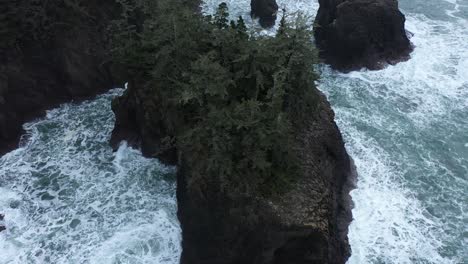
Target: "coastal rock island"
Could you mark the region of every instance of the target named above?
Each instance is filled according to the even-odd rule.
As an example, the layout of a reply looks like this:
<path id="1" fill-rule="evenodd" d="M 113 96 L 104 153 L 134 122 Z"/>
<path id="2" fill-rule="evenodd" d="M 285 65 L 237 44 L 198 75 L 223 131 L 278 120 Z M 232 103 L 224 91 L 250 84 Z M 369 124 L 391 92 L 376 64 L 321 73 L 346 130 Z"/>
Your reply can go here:
<path id="1" fill-rule="evenodd" d="M 371 69 L 380 69 L 386 65 L 407 60 L 412 49 L 405 27 L 405 17 L 399 9 L 397 0 L 319 0 L 320 6 L 315 21 L 314 27 L 316 44 L 321 51 L 321 55 L 325 58 L 325 62 L 337 69 L 346 71 L 358 69 L 363 67 Z"/>
<path id="2" fill-rule="evenodd" d="M 334 121 L 334 113 L 325 97 L 315 86 L 316 75 L 309 65 L 317 62 L 317 55 L 311 41 L 312 31 L 303 24 L 291 25 L 282 20 L 276 37 L 253 37 L 247 35 L 242 19 L 230 22 L 227 18 L 228 6 L 221 3 L 216 14 L 207 21 L 198 15 L 176 16 L 170 14 L 185 9 L 174 5 L 153 11 L 157 15 L 146 24 L 160 26 L 144 32 L 142 39 L 136 39 L 119 53 L 129 61 L 129 69 L 134 69 L 125 94 L 115 99 L 112 106 L 116 120 L 111 142 L 116 149 L 121 140 L 126 140 L 132 145 L 140 147 L 145 155 L 158 158 L 167 164 L 177 165 L 177 186 L 178 214 L 182 229 L 182 264 L 268 264 L 345 263 L 350 254 L 347 231 L 351 216 L 351 204 L 349 196 L 353 169 L 341 135 Z M 178 28 L 163 41 L 157 40 L 163 33 Z M 159 51 L 157 57 L 152 57 L 153 51 Z M 170 21 L 166 16 L 178 17 Z M 140 64 L 144 57 L 145 67 Z"/>

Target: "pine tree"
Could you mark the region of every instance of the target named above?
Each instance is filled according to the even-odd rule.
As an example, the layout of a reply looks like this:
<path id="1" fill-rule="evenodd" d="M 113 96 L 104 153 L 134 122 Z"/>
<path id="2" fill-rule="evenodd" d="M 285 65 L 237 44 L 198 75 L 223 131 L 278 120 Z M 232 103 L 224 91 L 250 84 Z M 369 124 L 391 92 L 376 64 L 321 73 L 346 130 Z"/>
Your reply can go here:
<path id="1" fill-rule="evenodd" d="M 277 33 L 278 36 L 284 35 L 287 27 L 286 16 L 286 9 L 284 8 L 281 10 L 283 11 L 279 26 Z"/>
<path id="2" fill-rule="evenodd" d="M 219 28 L 227 28 L 229 20 L 228 21 L 229 16 L 227 4 L 224 2 L 222 2 L 218 7 L 216 13 L 214 17 L 215 21 L 215 23 L 218 27 Z"/>
<path id="3" fill-rule="evenodd" d="M 244 38 L 248 38 L 248 35 L 247 28 L 243 19 L 242 16 L 239 16 L 237 22 L 237 26 L 236 28 L 239 35 L 240 36 Z"/>

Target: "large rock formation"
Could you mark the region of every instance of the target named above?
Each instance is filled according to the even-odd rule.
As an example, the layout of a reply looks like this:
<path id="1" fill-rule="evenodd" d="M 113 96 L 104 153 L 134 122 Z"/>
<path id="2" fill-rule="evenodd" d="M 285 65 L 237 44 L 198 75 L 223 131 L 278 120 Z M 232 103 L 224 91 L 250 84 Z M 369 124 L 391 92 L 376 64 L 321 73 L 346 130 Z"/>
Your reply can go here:
<path id="1" fill-rule="evenodd" d="M 114 99 L 112 107 L 117 119 L 110 142 L 116 149 L 121 140 L 128 140 L 131 145 L 141 147 L 144 155 L 159 158 L 169 164 L 178 166 L 177 184 L 178 215 L 182 230 L 182 248 L 181 264 L 344 264 L 350 253 L 347 237 L 347 228 L 351 219 L 349 194 L 351 166 L 343 141 L 334 120 L 334 114 L 325 97 L 313 85 L 312 65 L 315 61 L 315 53 L 306 47 L 312 47 L 309 34 L 289 38 L 281 35 L 271 47 L 267 42 L 250 42 L 237 31 L 237 37 L 209 34 L 205 32 L 219 33 L 219 24 L 214 31 L 207 24 L 204 31 L 192 36 L 195 30 L 187 28 L 197 20 L 183 20 L 178 27 L 189 29 L 177 39 L 179 49 L 172 51 L 173 43 L 144 46 L 143 54 L 134 54 L 132 58 L 153 57 L 149 52 L 169 51 L 145 68 L 136 66 L 127 90 L 121 97 Z M 271 90 L 279 86 L 291 87 L 280 100 L 275 100 L 275 105 L 285 111 L 279 115 L 267 106 L 257 112 L 270 112 L 275 118 L 250 119 L 257 110 L 236 107 L 242 102 L 249 101 L 260 105 L 273 104 L 267 95 L 281 95 L 283 90 Z M 246 122 L 262 128 L 261 121 L 276 126 L 286 117 L 291 128 L 280 133 L 290 135 L 287 141 L 275 141 L 279 136 L 269 136 L 269 130 L 246 129 Z M 276 143 L 286 144 L 288 153 L 275 151 L 272 147 L 263 152 L 261 143 L 262 137 Z M 295 166 L 273 167 L 282 169 L 283 175 L 257 170 L 258 166 L 276 165 L 290 160 Z M 167 32 L 164 23 L 167 19 L 163 17 L 147 24 L 159 24 L 160 31 L 150 31 L 148 39 L 154 39 Z M 264 69 L 258 77 L 251 77 L 251 69 Z M 192 43 L 210 43 L 213 36 L 217 37 L 215 44 L 198 46 Z M 225 125 L 222 120 L 231 118 L 241 121 Z M 288 72 L 283 82 L 272 77 Z M 211 58 L 200 66 L 197 57 Z M 256 93 L 252 93 L 260 82 L 264 89 Z M 294 44 L 302 48 L 298 50 L 287 49 Z M 249 161 L 250 155 L 260 157 L 255 161 Z M 229 87 L 219 93 L 216 87 Z M 296 66 L 284 70 L 283 64 Z M 250 59 L 238 64 L 240 57 Z M 225 75 L 224 79 L 216 79 L 218 75 Z M 259 43 L 258 49 L 248 50 Z M 239 109 L 244 113 L 236 118 Z M 281 179 L 277 186 L 271 183 Z M 203 132 L 206 126 L 211 133 Z M 268 48 L 283 47 L 273 51 Z M 284 49 L 284 54 L 274 57 Z M 191 100 L 190 104 L 179 103 Z M 190 51 L 182 55 L 181 50 Z M 252 137 L 253 132 L 261 136 Z M 169 16 L 178 17 L 176 12 Z M 261 165 L 262 157 L 267 157 Z M 184 69 L 185 65 L 194 65 Z M 130 50 L 138 51 L 138 47 Z"/>
<path id="2" fill-rule="evenodd" d="M 253 17 L 257 17 L 259 18 L 259 22 L 262 27 L 267 27 L 265 28 L 271 27 L 274 25 L 277 17 L 278 6 L 275 0 L 252 0 L 251 3 L 251 14 Z"/>
<path id="3" fill-rule="evenodd" d="M 301 176 L 287 192 L 267 199 L 259 195 L 245 195 L 221 192 L 215 185 L 202 193 L 190 188 L 187 182 L 191 176 L 191 170 L 185 161 L 185 153 L 176 153 L 174 149 L 164 149 L 161 139 L 165 134 L 164 125 L 157 120 L 145 121 L 143 117 L 145 112 L 143 101 L 146 96 L 142 88 L 146 85 L 140 81 L 132 81 L 124 95 L 113 102 L 113 109 L 116 114 L 116 125 L 112 135 L 112 141 L 116 147 L 120 139 L 129 139 L 132 144 L 141 144 L 146 155 L 159 157 L 169 163 L 178 165 L 177 183 L 178 213 L 183 233 L 183 250 L 181 264 L 268 264 L 345 263 L 350 253 L 347 237 L 347 228 L 351 219 L 349 194 L 351 166 L 340 133 L 335 124 L 333 111 L 323 95 L 317 90 L 320 100 L 318 114 L 306 121 L 306 125 L 296 136 L 301 165 Z"/>
<path id="4" fill-rule="evenodd" d="M 319 120 L 308 120 L 308 127 L 296 136 L 302 147 L 299 151 L 302 162 L 302 176 L 287 193 L 268 199 L 257 196 L 246 196 L 238 195 L 234 198 L 215 189 L 201 197 L 196 191 L 187 188 L 187 181 L 190 177 L 190 168 L 184 167 L 183 157 L 181 157 L 178 175 L 178 190 L 177 194 L 179 210 L 178 216 L 183 228 L 183 245 L 182 264 L 286 264 L 308 264 L 345 263 L 350 254 L 347 238 L 347 228 L 351 219 L 347 180 L 350 169 L 349 159 L 344 148 L 341 136 L 333 121 L 333 112 L 323 96 Z"/>
<path id="5" fill-rule="evenodd" d="M 86 98 L 95 95 L 112 87 L 114 83 L 110 73 L 110 61 L 108 53 L 108 41 L 106 31 L 108 23 L 113 16 L 120 14 L 120 10 L 113 0 L 97 1 L 81 1 L 81 6 L 69 6 L 70 1 L 51 1 L 47 2 L 19 1 L 9 1 L 0 3 L 1 16 L 0 22 L 0 155 L 16 147 L 22 132 L 23 123 L 44 114 L 45 110 L 64 102 Z"/>
<path id="6" fill-rule="evenodd" d="M 408 58 L 412 48 L 404 27 L 406 17 L 398 10 L 398 0 L 319 0 L 320 6 L 315 22 L 315 33 L 316 43 L 321 50 L 321 53 L 325 60 L 335 68 L 347 71 L 364 67 L 371 69 L 378 69 L 388 64 L 392 64 Z"/>

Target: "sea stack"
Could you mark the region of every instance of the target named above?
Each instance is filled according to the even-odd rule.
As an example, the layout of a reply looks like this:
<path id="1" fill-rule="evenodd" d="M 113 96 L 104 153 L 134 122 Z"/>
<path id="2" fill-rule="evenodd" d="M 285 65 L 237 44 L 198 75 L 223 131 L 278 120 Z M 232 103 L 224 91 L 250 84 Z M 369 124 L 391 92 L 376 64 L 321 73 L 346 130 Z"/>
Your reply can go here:
<path id="1" fill-rule="evenodd" d="M 347 237 L 348 226 L 351 220 L 351 205 L 349 197 L 353 168 L 334 118 L 334 112 L 326 98 L 315 86 L 316 76 L 313 65 L 318 62 L 312 39 L 313 32 L 286 25 L 276 38 L 249 38 L 243 21 L 229 23 L 226 5 L 222 4 L 218 8 L 215 19 L 197 16 L 187 17 L 178 16 L 187 6 L 177 6 L 170 9 L 155 9 L 145 25 L 159 25 L 145 32 L 143 39 L 158 39 L 170 29 L 179 28 L 177 42 L 146 41 L 134 48 L 120 47 L 131 52 L 131 58 L 143 58 L 148 52 L 168 51 L 163 56 L 147 64 L 142 64 L 137 60 L 124 94 L 113 100 L 112 107 L 116 120 L 110 143 L 116 148 L 121 140 L 127 140 L 130 145 L 140 147 L 144 155 L 161 159 L 164 163 L 177 166 L 177 215 L 182 229 L 182 249 L 181 264 L 344 264 L 350 255 L 350 248 Z M 190 28 L 198 24 L 203 30 Z M 179 49 L 172 49 L 175 42 Z"/>
<path id="2" fill-rule="evenodd" d="M 303 147 L 299 150 L 302 161 L 302 175 L 289 191 L 279 196 L 268 198 L 254 195 L 250 196 L 227 194 L 215 189 L 211 190 L 206 199 L 201 196 L 187 184 L 191 177 L 191 169 L 186 166 L 179 166 L 177 181 L 178 216 L 181 223 L 183 236 L 181 264 L 313 264 L 345 264 L 351 253 L 347 237 L 349 224 L 352 219 L 349 192 L 352 185 L 351 179 L 353 170 L 340 133 L 334 121 L 334 113 L 325 97 L 321 95 L 320 110 L 320 118 L 306 121 L 308 125 L 297 135 Z M 186 165 L 182 157 L 180 165 Z"/>
<path id="3" fill-rule="evenodd" d="M 393 64 L 409 58 L 412 47 L 405 30 L 405 17 L 399 10 L 397 0 L 319 0 L 320 6 L 314 25 L 316 44 L 320 48 L 322 57 L 334 68 L 345 71 L 362 68 L 379 69 L 388 64 Z"/>
<path id="4" fill-rule="evenodd" d="M 240 194 L 223 192 L 215 188 L 208 189 L 201 197 L 199 192 L 191 188 L 189 184 L 192 169 L 188 166 L 183 153 L 174 155 L 174 149 L 159 153 L 157 157 L 170 164 L 178 165 L 177 184 L 178 215 L 182 230 L 182 251 L 181 264 L 298 264 L 315 263 L 344 264 L 350 255 L 350 249 L 347 238 L 348 226 L 352 219 L 351 212 L 351 200 L 349 194 L 352 184 L 354 168 L 344 146 L 342 136 L 334 121 L 334 113 L 324 95 L 315 89 L 319 99 L 317 117 L 305 120 L 307 125 L 297 134 L 298 144 L 302 146 L 298 151 L 301 161 L 301 176 L 289 190 L 281 195 L 267 198 L 257 195 L 244 196 Z M 130 139 L 131 145 L 140 145 L 147 155 L 157 152 L 166 131 L 162 122 L 149 123 L 142 118 L 145 112 L 140 95 L 146 84 L 143 80 L 130 81 L 128 91 L 121 97 L 114 100 L 113 109 L 116 114 L 116 121 L 113 136 L 114 144 L 123 139 Z"/>
<path id="5" fill-rule="evenodd" d="M 251 13 L 252 17 L 257 17 L 259 18 L 259 22 L 261 26 L 267 28 L 272 27 L 275 23 L 277 16 L 278 6 L 275 0 L 252 0 L 251 3 Z"/>

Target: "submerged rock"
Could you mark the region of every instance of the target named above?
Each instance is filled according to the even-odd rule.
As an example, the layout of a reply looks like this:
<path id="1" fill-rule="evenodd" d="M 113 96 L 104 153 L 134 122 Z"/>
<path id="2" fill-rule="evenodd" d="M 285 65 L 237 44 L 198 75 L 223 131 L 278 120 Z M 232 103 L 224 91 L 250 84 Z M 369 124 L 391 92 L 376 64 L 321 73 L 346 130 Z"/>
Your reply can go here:
<path id="1" fill-rule="evenodd" d="M 78 219 L 74 219 L 70 222 L 69 226 L 74 229 L 82 222 Z"/>
<path id="2" fill-rule="evenodd" d="M 0 226 L 0 232 L 7 230 L 6 229 L 6 227 L 1 225 Z"/>
<path id="3" fill-rule="evenodd" d="M 394 64 L 400 61 L 408 59 L 412 48 L 404 27 L 405 17 L 398 8 L 398 0 L 319 0 L 320 6 L 315 21 L 315 33 L 316 43 L 321 50 L 321 54 L 327 62 L 334 68 L 346 71 L 365 67 L 371 69 L 379 69 L 388 64 Z"/>
<path id="4" fill-rule="evenodd" d="M 5 216 L 3 215 L 5 214 L 0 214 L 0 221 L 3 221 Z"/>
<path id="5" fill-rule="evenodd" d="M 251 14 L 253 17 L 257 17 L 259 18 L 259 22 L 262 27 L 266 27 L 266 28 L 274 26 L 277 16 L 278 6 L 276 2 L 276 0 L 252 0 L 251 3 Z"/>

